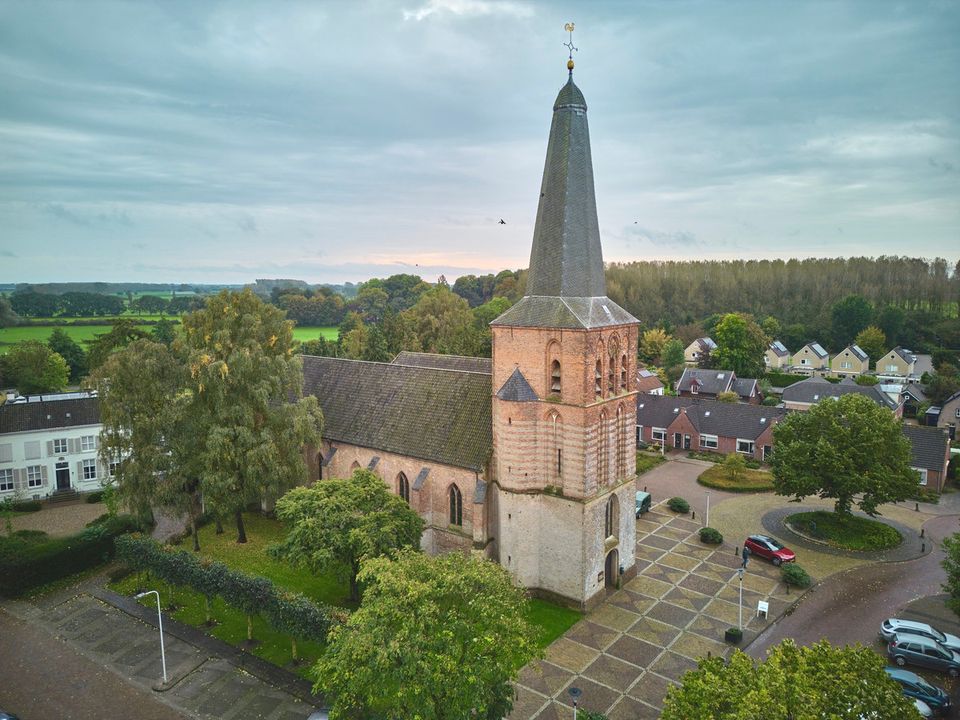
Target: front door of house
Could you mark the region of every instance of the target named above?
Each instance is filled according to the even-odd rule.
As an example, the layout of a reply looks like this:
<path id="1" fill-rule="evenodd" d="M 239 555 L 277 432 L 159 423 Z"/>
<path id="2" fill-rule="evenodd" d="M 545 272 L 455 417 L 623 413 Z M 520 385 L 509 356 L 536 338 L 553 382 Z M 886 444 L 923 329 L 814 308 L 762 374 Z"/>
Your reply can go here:
<path id="1" fill-rule="evenodd" d="M 689 435 L 684 435 L 684 437 L 683 446 L 685 450 L 690 450 L 691 448 L 691 436 Z"/>
<path id="2" fill-rule="evenodd" d="M 69 462 L 58 462 L 56 465 L 55 472 L 57 489 L 69 489 L 71 485 L 70 480 Z"/>
<path id="3" fill-rule="evenodd" d="M 682 433 L 674 433 L 674 447 L 678 449 L 682 447 Z"/>

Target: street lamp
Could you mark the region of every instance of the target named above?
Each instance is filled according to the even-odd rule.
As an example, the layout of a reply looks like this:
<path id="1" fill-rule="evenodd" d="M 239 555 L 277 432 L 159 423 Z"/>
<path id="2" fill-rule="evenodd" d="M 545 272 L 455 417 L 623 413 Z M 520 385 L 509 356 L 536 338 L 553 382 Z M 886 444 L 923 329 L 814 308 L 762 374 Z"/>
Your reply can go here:
<path id="1" fill-rule="evenodd" d="M 154 590 L 140 592 L 134 596 L 134 599 L 140 599 L 148 595 L 152 594 L 156 595 L 160 636 L 161 658 L 162 662 L 163 680 L 165 685 L 168 681 L 165 660 L 165 654 L 163 638 L 162 618 L 160 596 L 158 591 Z"/>
<path id="2" fill-rule="evenodd" d="M 705 527 L 709 527 L 710 496 L 710 492 L 708 489 L 706 492 L 706 504 Z"/>
<path id="3" fill-rule="evenodd" d="M 738 629 L 742 630 L 742 582 L 744 574 L 744 567 L 740 567 L 738 571 L 739 583 L 739 590 L 738 613 Z"/>
<path id="4" fill-rule="evenodd" d="M 577 710 L 577 704 L 578 700 L 582 694 L 582 690 L 579 688 L 571 686 L 568 690 L 568 692 L 572 699 L 573 705 L 573 713 L 574 720 L 576 720 Z"/>

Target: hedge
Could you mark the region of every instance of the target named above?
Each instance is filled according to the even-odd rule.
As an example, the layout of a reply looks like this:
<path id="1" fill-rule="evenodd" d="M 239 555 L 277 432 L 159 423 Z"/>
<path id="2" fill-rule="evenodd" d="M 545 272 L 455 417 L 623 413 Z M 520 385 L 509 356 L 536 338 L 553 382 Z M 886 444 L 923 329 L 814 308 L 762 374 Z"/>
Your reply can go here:
<path id="1" fill-rule="evenodd" d="M 10 509 L 16 512 L 36 512 L 41 510 L 42 506 L 41 501 L 30 500 L 28 501 L 13 501 L 9 503 Z"/>
<path id="2" fill-rule="evenodd" d="M 248 639 L 251 639 L 252 617 L 258 614 L 279 631 L 302 639 L 324 641 L 334 621 L 342 621 L 342 615 L 330 608 L 318 605 L 301 595 L 289 593 L 277 587 L 268 579 L 249 575 L 232 569 L 220 562 L 201 559 L 192 553 L 163 546 L 146 537 L 133 535 L 117 538 L 117 557 L 136 571 L 148 571 L 171 585 L 186 586 L 207 598 L 208 621 L 210 601 L 217 596 L 248 616 Z"/>
<path id="3" fill-rule="evenodd" d="M 114 555 L 116 539 L 136 526 L 136 521 L 128 516 L 119 516 L 92 525 L 77 534 L 61 538 L 16 535 L 0 539 L 0 596 L 17 597 L 36 587 L 67 577 L 109 561 Z"/>

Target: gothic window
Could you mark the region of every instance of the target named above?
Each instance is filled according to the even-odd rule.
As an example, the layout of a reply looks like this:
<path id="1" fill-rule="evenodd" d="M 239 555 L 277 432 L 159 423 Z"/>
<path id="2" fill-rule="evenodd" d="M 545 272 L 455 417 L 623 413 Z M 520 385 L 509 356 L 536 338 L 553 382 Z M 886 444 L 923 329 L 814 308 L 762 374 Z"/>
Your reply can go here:
<path id="1" fill-rule="evenodd" d="M 554 472 L 554 478 L 557 483 L 562 485 L 562 457 L 563 435 L 563 428 L 561 419 L 558 413 L 552 412 L 549 417 L 552 428 L 552 442 L 551 446 L 554 457 L 548 459 L 548 463 L 552 461 Z"/>
<path id="2" fill-rule="evenodd" d="M 409 504 L 410 500 L 410 492 L 409 481 L 402 471 L 398 476 L 397 480 L 399 496 Z"/>
<path id="3" fill-rule="evenodd" d="M 616 434 L 616 478 L 623 478 L 626 474 L 625 427 L 623 406 L 619 406 L 617 410 L 616 426 L 615 430 Z"/>
<path id="4" fill-rule="evenodd" d="M 611 495 L 606 505 L 605 512 L 605 525 L 604 538 L 618 537 L 619 523 L 619 507 L 616 495 Z"/>
<path id="5" fill-rule="evenodd" d="M 361 468 L 360 464 L 356 461 L 355 461 L 351 464 L 350 468 L 351 474 L 357 470 L 361 469 Z"/>
<path id="6" fill-rule="evenodd" d="M 622 392 L 626 392 L 628 389 L 628 363 L 626 354 L 621 356 L 620 373 L 620 388 Z"/>
<path id="7" fill-rule="evenodd" d="M 616 375 L 616 365 L 617 365 L 615 352 L 611 352 L 608 362 L 607 390 L 608 396 L 614 395 L 616 391 L 615 381 Z"/>
<path id="8" fill-rule="evenodd" d="M 451 485 L 449 491 L 450 525 L 463 526 L 462 511 L 462 497 L 461 493 L 456 485 Z"/>
<path id="9" fill-rule="evenodd" d="M 601 397 L 602 393 L 602 363 L 600 359 L 596 360 L 595 373 L 595 394 L 597 398 Z"/>
<path id="10" fill-rule="evenodd" d="M 322 452 L 317 454 L 318 481 L 323 479 L 323 460 L 324 460 Z"/>
<path id="11" fill-rule="evenodd" d="M 601 412 L 598 430 L 597 453 L 597 478 L 598 484 L 605 484 L 609 482 L 608 471 L 608 426 L 607 417 L 605 412 Z"/>
<path id="12" fill-rule="evenodd" d="M 554 360 L 551 365 L 551 380 L 550 389 L 552 394 L 561 395 L 561 368 L 559 360 Z"/>

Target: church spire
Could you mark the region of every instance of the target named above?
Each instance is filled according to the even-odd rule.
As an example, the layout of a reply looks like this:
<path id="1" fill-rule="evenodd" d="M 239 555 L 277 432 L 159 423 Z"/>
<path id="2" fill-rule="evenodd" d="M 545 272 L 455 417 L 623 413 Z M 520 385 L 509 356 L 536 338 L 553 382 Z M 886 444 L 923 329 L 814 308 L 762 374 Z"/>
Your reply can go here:
<path id="1" fill-rule="evenodd" d="M 569 77 L 555 101 L 534 233 L 526 295 L 564 297 L 602 297 L 606 295 L 604 272 L 596 206 L 588 125 L 586 116 L 587 106 L 582 93 L 573 81 L 572 39 L 573 23 L 564 26 L 571 34 L 568 63 Z"/>

